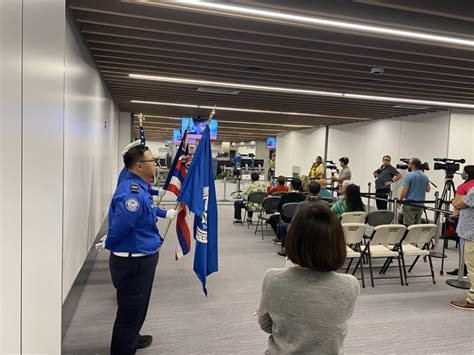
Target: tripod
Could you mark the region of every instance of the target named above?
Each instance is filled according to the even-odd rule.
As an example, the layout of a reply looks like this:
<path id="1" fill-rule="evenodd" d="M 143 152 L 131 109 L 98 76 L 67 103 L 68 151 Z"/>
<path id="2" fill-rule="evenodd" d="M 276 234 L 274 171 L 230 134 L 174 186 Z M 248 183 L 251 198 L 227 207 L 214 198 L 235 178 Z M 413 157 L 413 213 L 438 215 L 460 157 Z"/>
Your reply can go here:
<path id="1" fill-rule="evenodd" d="M 453 180 L 454 175 L 447 172 L 445 177 L 445 181 L 443 191 L 439 200 L 436 206 L 437 211 L 435 213 L 435 224 L 439 223 L 441 216 L 441 211 L 439 210 L 444 210 L 445 221 L 447 221 L 447 218 L 449 210 L 449 205 L 451 201 L 455 194 L 455 186 Z M 434 251 L 430 252 L 432 256 L 438 258 L 442 258 L 441 273 L 443 275 L 444 265 L 444 259 L 446 256 L 444 253 L 444 247 L 442 253 Z M 446 238 L 447 223 L 444 223 L 442 229 L 442 235 L 443 239 Z M 435 249 L 436 245 L 433 245 L 433 249 Z"/>

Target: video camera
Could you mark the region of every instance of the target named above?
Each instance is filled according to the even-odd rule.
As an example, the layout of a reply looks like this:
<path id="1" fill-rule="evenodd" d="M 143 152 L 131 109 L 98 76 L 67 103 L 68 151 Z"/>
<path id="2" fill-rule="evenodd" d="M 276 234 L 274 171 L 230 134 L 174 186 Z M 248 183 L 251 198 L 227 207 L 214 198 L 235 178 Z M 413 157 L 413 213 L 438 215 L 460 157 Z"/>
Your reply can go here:
<path id="1" fill-rule="evenodd" d="M 326 163 L 326 168 L 332 170 L 337 171 L 335 172 L 339 174 L 339 170 L 336 165 L 332 160 L 328 160 Z"/>
<path id="2" fill-rule="evenodd" d="M 465 163 L 465 159 L 459 159 L 439 158 L 433 158 L 434 162 L 435 160 L 434 166 L 434 170 L 445 170 L 446 174 L 446 177 L 452 178 L 457 171 L 460 170 L 460 164 L 464 164 Z"/>
<path id="3" fill-rule="evenodd" d="M 408 165 L 409 159 L 407 158 L 402 158 L 399 160 L 403 162 L 406 164 L 397 164 L 396 167 L 397 169 L 404 170 L 408 169 Z M 422 171 L 426 171 L 430 170 L 429 165 L 427 162 L 425 162 L 421 164 L 420 169 Z"/>

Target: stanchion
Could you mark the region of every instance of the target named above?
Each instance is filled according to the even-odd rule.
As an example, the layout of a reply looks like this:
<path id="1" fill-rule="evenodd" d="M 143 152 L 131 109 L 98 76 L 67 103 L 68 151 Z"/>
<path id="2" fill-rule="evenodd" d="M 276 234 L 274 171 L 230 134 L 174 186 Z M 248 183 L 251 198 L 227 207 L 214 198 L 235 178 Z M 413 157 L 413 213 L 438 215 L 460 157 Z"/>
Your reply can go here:
<path id="1" fill-rule="evenodd" d="M 223 199 L 219 200 L 222 202 L 225 202 L 230 201 L 226 199 L 226 191 L 227 177 L 228 173 L 227 170 L 224 170 L 224 184 Z"/>
<path id="2" fill-rule="evenodd" d="M 453 287 L 464 289 L 470 289 L 471 285 L 470 282 L 466 281 L 463 277 L 464 273 L 464 243 L 460 243 L 459 250 L 459 260 L 458 275 L 457 279 L 452 279 L 446 280 L 447 284 Z"/>
<path id="3" fill-rule="evenodd" d="M 393 222 L 394 224 L 398 224 L 398 200 L 396 197 L 393 201 L 393 209 L 394 215 Z"/>
<path id="4" fill-rule="evenodd" d="M 436 249 L 438 248 L 439 244 L 439 239 L 441 234 L 444 234 L 444 230 L 441 216 L 440 212 L 439 218 L 435 219 L 438 226 L 438 232 L 435 236 L 434 240 L 434 244 L 432 250 L 430 251 L 430 255 L 435 258 L 446 258 L 446 255 L 442 252 L 437 251 Z M 439 201 L 439 193 L 440 192 L 436 191 L 435 196 L 435 206 L 440 206 Z M 444 274 L 443 269 L 444 265 L 442 265 L 440 273 L 442 275 Z M 448 208 L 449 210 L 449 206 L 448 204 Z"/>
<path id="5" fill-rule="evenodd" d="M 371 205 L 370 207 L 370 202 L 371 186 L 371 182 L 368 182 L 368 187 L 367 204 L 367 213 L 370 213 Z"/>

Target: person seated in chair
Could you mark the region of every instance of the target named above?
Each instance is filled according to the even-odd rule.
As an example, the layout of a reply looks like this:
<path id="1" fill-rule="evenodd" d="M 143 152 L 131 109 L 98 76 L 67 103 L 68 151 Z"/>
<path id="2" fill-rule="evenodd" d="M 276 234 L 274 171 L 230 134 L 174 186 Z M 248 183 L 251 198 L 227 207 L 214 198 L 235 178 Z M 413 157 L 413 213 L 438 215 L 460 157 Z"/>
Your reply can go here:
<path id="1" fill-rule="evenodd" d="M 277 179 L 277 185 L 273 187 L 271 185 L 267 187 L 267 192 L 270 196 L 271 195 L 276 192 L 288 192 L 289 189 L 288 188 L 286 185 L 286 179 L 285 177 L 280 175 Z"/>
<path id="2" fill-rule="evenodd" d="M 311 206 L 315 204 L 323 206 L 329 209 L 332 207 L 328 202 L 321 199 L 318 195 L 320 191 L 320 184 L 315 181 L 310 182 L 308 187 L 309 191 L 309 194 L 305 201 L 302 202 L 297 205 L 293 219 L 303 209 Z M 279 237 L 282 244 L 282 248 L 281 251 L 278 251 L 277 254 L 282 256 L 286 256 L 285 247 L 285 241 L 288 230 L 289 223 L 282 221 L 281 220 L 279 228 Z"/>
<path id="3" fill-rule="evenodd" d="M 283 205 L 287 203 L 300 202 L 304 201 L 307 197 L 301 193 L 302 184 L 300 178 L 292 178 L 290 185 L 290 189 L 289 193 L 285 194 L 286 195 L 281 196 L 278 207 L 278 212 L 282 212 Z M 277 237 L 273 242 L 279 241 L 278 234 L 278 226 L 280 219 L 280 215 L 271 215 L 268 222 L 271 226 Z M 288 223 L 292 220 L 282 217 L 282 221 Z"/>
<path id="4" fill-rule="evenodd" d="M 360 189 L 356 184 L 350 184 L 341 190 L 343 194 L 342 198 L 335 202 L 331 209 L 339 218 L 342 214 L 348 212 L 365 211 L 365 207 L 363 203 L 361 198 Z"/>
<path id="5" fill-rule="evenodd" d="M 319 197 L 324 198 L 333 198 L 332 193 L 331 191 L 327 189 L 327 183 L 326 179 L 319 179 L 318 182 L 320 186 L 320 190 L 318 194 Z"/>
<path id="6" fill-rule="evenodd" d="M 255 209 L 259 207 L 258 205 L 253 205 L 252 203 L 248 203 L 247 200 L 250 193 L 255 192 L 266 192 L 266 183 L 259 181 L 259 176 L 258 172 L 252 172 L 251 177 L 252 182 L 246 189 L 243 194 L 243 200 L 238 200 L 234 202 L 234 219 L 233 224 L 242 223 L 242 208 L 248 207 L 252 209 Z M 251 223 L 253 213 L 250 211 L 248 211 L 248 218 Z"/>

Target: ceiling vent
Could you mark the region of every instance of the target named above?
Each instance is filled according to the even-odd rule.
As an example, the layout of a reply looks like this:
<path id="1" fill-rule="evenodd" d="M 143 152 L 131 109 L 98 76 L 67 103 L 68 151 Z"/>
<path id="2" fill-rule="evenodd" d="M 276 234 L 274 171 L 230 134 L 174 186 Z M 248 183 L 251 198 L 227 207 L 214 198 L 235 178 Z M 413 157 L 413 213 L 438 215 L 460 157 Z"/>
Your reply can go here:
<path id="1" fill-rule="evenodd" d="M 236 90 L 223 89 L 215 88 L 199 88 L 198 87 L 197 92 L 209 93 L 222 94 L 232 95 L 236 95 L 240 93 L 240 91 Z"/>
<path id="2" fill-rule="evenodd" d="M 425 110 L 431 108 L 427 106 L 412 105 L 408 104 L 398 104 L 400 105 L 391 106 L 394 108 L 412 109 L 413 110 Z"/>

